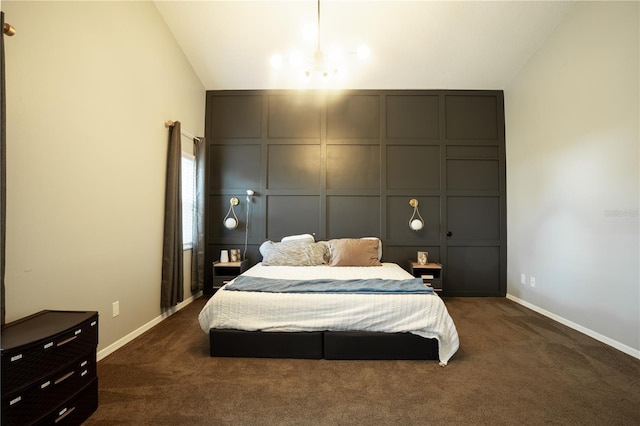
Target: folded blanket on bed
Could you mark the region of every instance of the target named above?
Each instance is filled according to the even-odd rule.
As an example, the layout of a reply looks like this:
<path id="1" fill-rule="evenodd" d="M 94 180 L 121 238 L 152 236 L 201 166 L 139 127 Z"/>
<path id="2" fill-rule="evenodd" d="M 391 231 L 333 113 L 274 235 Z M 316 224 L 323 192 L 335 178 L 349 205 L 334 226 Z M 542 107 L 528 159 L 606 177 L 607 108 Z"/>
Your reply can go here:
<path id="1" fill-rule="evenodd" d="M 231 283 L 225 286 L 223 290 L 280 293 L 345 293 L 368 294 L 433 294 L 433 289 L 423 283 L 422 279 L 418 278 L 401 280 L 385 279 L 359 279 L 341 280 L 331 279 L 297 280 L 275 279 L 241 275 Z"/>

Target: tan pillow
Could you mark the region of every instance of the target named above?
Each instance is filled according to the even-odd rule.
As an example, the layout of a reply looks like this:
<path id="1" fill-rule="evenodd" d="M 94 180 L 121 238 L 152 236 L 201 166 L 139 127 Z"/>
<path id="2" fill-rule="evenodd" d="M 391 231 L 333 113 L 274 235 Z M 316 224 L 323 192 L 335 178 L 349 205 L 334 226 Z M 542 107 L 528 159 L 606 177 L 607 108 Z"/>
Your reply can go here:
<path id="1" fill-rule="evenodd" d="M 335 239 L 329 241 L 330 259 L 330 266 L 381 266 L 378 256 L 378 248 L 379 240 L 357 239 Z"/>

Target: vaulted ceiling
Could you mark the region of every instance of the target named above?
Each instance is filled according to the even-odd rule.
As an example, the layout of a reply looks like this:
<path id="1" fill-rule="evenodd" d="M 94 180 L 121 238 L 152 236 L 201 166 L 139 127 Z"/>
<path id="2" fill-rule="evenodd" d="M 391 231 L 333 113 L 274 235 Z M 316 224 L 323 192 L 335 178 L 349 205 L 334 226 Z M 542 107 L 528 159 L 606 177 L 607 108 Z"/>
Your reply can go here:
<path id="1" fill-rule="evenodd" d="M 573 1 L 404 1 L 394 0 L 362 1 L 323 0 L 320 4 L 320 31 L 321 49 L 326 53 L 336 46 L 342 49 L 347 69 L 341 79 L 335 78 L 327 84 L 319 78 L 301 79 L 299 70 L 294 73 L 286 64 L 280 69 L 274 69 L 269 62 L 274 53 L 288 54 L 293 48 L 302 53 L 305 61 L 312 65 L 318 39 L 305 36 L 304 28 L 318 29 L 318 4 L 316 0 L 280 1 L 155 1 L 156 6 L 207 90 L 316 88 L 325 86 L 353 89 L 503 89 L 564 18 L 573 5 Z M 371 56 L 363 63 L 350 53 L 363 43 L 369 47 Z"/>

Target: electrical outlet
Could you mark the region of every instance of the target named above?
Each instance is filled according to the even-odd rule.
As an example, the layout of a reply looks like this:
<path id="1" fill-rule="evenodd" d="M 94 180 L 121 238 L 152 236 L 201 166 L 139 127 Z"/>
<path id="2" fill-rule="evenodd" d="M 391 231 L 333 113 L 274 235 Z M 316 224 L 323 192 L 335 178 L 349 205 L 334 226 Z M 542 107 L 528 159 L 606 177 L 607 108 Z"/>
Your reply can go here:
<path id="1" fill-rule="evenodd" d="M 113 303 L 112 307 L 113 313 L 113 317 L 117 317 L 119 314 L 119 301 L 117 301 Z"/>
<path id="2" fill-rule="evenodd" d="M 523 273 L 521 273 L 521 284 L 526 284 L 526 275 Z"/>
<path id="3" fill-rule="evenodd" d="M 535 277 L 530 277 L 530 285 L 531 287 L 535 287 L 536 285 L 536 281 Z"/>

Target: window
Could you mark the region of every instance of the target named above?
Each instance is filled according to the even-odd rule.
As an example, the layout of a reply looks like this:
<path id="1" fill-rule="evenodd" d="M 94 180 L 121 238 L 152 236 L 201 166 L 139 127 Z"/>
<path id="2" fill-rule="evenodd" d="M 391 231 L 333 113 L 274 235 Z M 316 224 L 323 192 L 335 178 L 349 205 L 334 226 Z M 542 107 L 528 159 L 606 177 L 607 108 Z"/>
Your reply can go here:
<path id="1" fill-rule="evenodd" d="M 183 243 L 183 249 L 192 249 L 193 221 L 195 206 L 195 157 L 188 153 L 183 152 L 182 155 L 181 172 L 182 184 L 182 221 Z"/>

